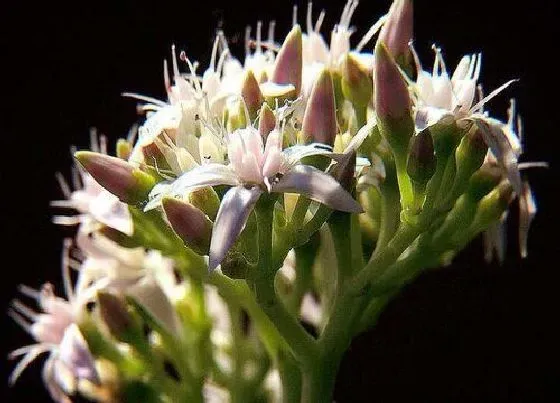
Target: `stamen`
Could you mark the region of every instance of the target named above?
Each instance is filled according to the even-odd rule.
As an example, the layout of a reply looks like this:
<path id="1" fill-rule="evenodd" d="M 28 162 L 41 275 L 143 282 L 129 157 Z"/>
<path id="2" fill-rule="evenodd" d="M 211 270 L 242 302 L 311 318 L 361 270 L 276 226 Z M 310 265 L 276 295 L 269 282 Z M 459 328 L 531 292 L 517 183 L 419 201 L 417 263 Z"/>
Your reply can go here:
<path id="1" fill-rule="evenodd" d="M 25 296 L 33 299 L 38 300 L 40 297 L 40 291 L 39 291 L 21 283 L 18 287 L 18 291 Z"/>
<path id="2" fill-rule="evenodd" d="M 434 43 L 434 45 L 432 45 L 432 49 L 435 53 L 434 63 L 433 70 L 433 74 L 431 74 L 435 77 L 436 76 L 443 75 L 447 76 L 447 71 L 445 63 L 443 59 L 441 48 L 437 47 Z"/>
<path id="3" fill-rule="evenodd" d="M 256 53 L 259 54 L 261 53 L 261 37 L 262 21 L 257 21 L 256 34 Z"/>
<path id="4" fill-rule="evenodd" d="M 100 149 L 99 151 L 98 137 L 96 128 L 91 128 L 90 131 L 90 146 L 92 151 L 99 153 Z"/>
<path id="5" fill-rule="evenodd" d="M 107 137 L 104 135 L 100 135 L 99 138 L 99 144 L 100 152 L 105 155 L 108 154 L 107 149 Z"/>
<path id="6" fill-rule="evenodd" d="M 23 329 L 28 333 L 31 334 L 31 323 L 22 315 L 13 309 L 8 309 L 7 315 Z"/>
<path id="7" fill-rule="evenodd" d="M 245 57 L 246 59 L 249 55 L 250 57 L 250 43 L 251 27 L 249 26 L 247 26 L 245 30 Z"/>
<path id="8" fill-rule="evenodd" d="M 275 25 L 275 21 L 273 20 L 269 22 L 268 31 L 268 35 L 267 42 L 269 50 L 274 48 L 274 39 Z"/>
<path id="9" fill-rule="evenodd" d="M 537 161 L 535 162 L 523 162 L 518 164 L 518 168 L 521 170 L 529 169 L 534 168 L 549 168 L 549 163 L 548 163 L 544 161 Z"/>
<path id="10" fill-rule="evenodd" d="M 297 5 L 295 5 L 293 6 L 292 19 L 292 26 L 298 25 L 297 24 Z"/>
<path id="11" fill-rule="evenodd" d="M 68 199 L 71 197 L 72 192 L 70 187 L 68 183 L 64 177 L 60 172 L 55 172 L 55 177 L 62 192 L 65 198 Z"/>
<path id="12" fill-rule="evenodd" d="M 377 34 L 382 27 L 386 21 L 388 17 L 388 13 L 379 18 L 377 22 L 371 26 L 367 33 L 364 35 L 356 47 L 356 51 L 360 52 L 363 48 L 373 37 L 373 36 Z"/>
<path id="13" fill-rule="evenodd" d="M 320 30 L 325 16 L 325 10 L 322 10 L 315 24 L 314 31 L 318 34 Z"/>
<path id="14" fill-rule="evenodd" d="M 13 300 L 15 301 L 12 301 L 11 305 L 15 312 L 21 314 L 25 318 L 34 321 L 36 321 L 39 315 L 39 314 L 28 307 L 18 300 Z"/>
<path id="15" fill-rule="evenodd" d="M 474 79 L 477 80 L 479 79 L 480 75 L 482 60 L 482 53 L 479 53 L 478 56 L 474 75 Z"/>
<path id="16" fill-rule="evenodd" d="M 225 49 L 221 54 L 219 59 L 216 71 L 220 75 L 223 69 L 223 66 L 225 62 L 227 56 L 229 56 L 229 49 Z"/>
<path id="17" fill-rule="evenodd" d="M 82 182 L 82 177 L 81 177 L 79 168 L 77 168 L 75 164 L 71 168 L 71 174 L 72 184 L 73 188 L 77 190 L 82 188 L 83 187 Z M 75 155 L 75 151 L 71 150 L 71 155 Z M 75 150 L 75 147 L 71 147 L 74 148 Z"/>
<path id="18" fill-rule="evenodd" d="M 138 134 L 138 128 L 139 128 L 138 124 L 133 124 L 129 130 L 126 138 L 128 143 L 129 142 L 130 144 L 134 144 L 135 141 Z"/>
<path id="19" fill-rule="evenodd" d="M 215 69 L 215 65 L 217 54 L 219 38 L 219 35 L 216 35 L 215 41 L 214 41 L 212 49 L 210 64 L 209 69 L 212 71 L 216 71 Z"/>
<path id="20" fill-rule="evenodd" d="M 169 97 L 169 93 L 171 90 L 171 84 L 169 75 L 168 68 L 167 60 L 165 59 L 164 58 L 163 63 L 164 85 Z"/>
<path id="21" fill-rule="evenodd" d="M 176 54 L 176 49 L 174 43 L 172 46 L 172 64 L 174 79 L 176 80 L 179 76 L 180 78 L 180 74 L 177 61 Z"/>
<path id="22" fill-rule="evenodd" d="M 135 93 L 129 92 L 125 92 L 121 93 L 121 96 L 135 99 L 147 102 L 149 102 L 161 107 L 166 107 L 168 104 L 164 102 L 151 97 L 146 96 Z"/>
<path id="23" fill-rule="evenodd" d="M 51 345 L 36 345 L 35 349 L 31 349 L 16 366 L 9 379 L 9 384 L 12 385 L 15 383 L 21 374 L 27 367 L 30 363 L 36 359 L 39 355 L 51 349 Z"/>
<path id="24" fill-rule="evenodd" d="M 479 110 L 481 110 L 484 105 L 485 104 L 496 96 L 501 92 L 511 85 L 513 83 L 519 81 L 518 79 L 514 79 L 507 82 L 496 89 L 489 94 L 489 95 L 482 99 L 475 105 L 470 109 L 469 114 L 472 114 Z"/>
<path id="25" fill-rule="evenodd" d="M 55 225 L 68 226 L 73 226 L 81 224 L 82 220 L 79 216 L 53 216 L 51 220 Z"/>
<path id="26" fill-rule="evenodd" d="M 312 15 L 312 3 L 310 0 L 307 5 L 307 13 L 306 17 L 307 33 L 310 34 L 313 32 Z"/>
<path id="27" fill-rule="evenodd" d="M 63 282 L 65 290 L 66 295 L 69 301 L 74 301 L 74 294 L 71 282 L 69 262 L 69 252 L 73 241 L 69 238 L 65 238 L 63 242 L 63 246 L 61 256 L 61 262 Z"/>
<path id="28" fill-rule="evenodd" d="M 180 59 L 186 63 L 189 69 L 191 76 L 192 84 L 194 85 L 197 92 L 200 93 L 202 92 L 202 88 L 200 83 L 196 75 L 196 69 L 198 65 L 196 62 L 193 64 L 186 55 L 185 51 L 181 51 L 180 55 Z"/>

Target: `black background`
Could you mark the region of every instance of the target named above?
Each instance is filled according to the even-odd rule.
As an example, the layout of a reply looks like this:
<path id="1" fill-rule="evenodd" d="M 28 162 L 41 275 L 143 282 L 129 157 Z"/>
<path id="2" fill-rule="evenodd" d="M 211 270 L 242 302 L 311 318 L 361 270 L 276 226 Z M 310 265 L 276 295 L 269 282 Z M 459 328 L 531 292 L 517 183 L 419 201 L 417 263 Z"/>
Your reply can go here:
<path id="1" fill-rule="evenodd" d="M 528 171 L 540 209 L 531 232 L 528 260 L 519 260 L 514 231 L 517 209 L 512 207 L 508 258 L 503 266 L 483 264 L 481 242 L 474 242 L 450 267 L 423 275 L 387 308 L 376 329 L 356 339 L 343 362 L 335 394 L 337 402 L 370 401 L 559 401 L 556 323 L 558 319 L 557 284 L 558 277 L 557 240 L 558 176 L 556 171 L 558 102 L 558 28 L 558 8 L 554 1 L 525 2 L 519 6 L 507 0 L 474 0 L 463 2 L 432 0 L 416 3 L 416 46 L 428 67 L 433 59 L 429 48 L 434 41 L 443 48 L 447 63 L 452 68 L 463 53 L 483 51 L 483 83 L 487 91 L 514 77 L 522 80 L 489 106 L 494 115 L 504 118 L 509 96 L 516 96 L 525 124 L 525 159 L 550 161 L 552 169 Z M 216 26 L 222 26 L 240 58 L 245 24 L 276 19 L 278 36 L 286 34 L 291 24 L 291 2 L 249 0 L 180 2 L 123 0 L 112 2 L 82 2 L 10 3 L 2 5 L 0 27 L 1 74 L 0 162 L 2 250 L 1 281 L 2 350 L 0 380 L 5 402 L 49 401 L 40 381 L 40 362 L 31 366 L 12 390 L 4 386 L 13 364 L 4 359 L 7 352 L 31 341 L 4 313 L 20 282 L 36 287 L 48 280 L 60 285 L 59 257 L 64 231 L 49 222 L 53 212 L 47 202 L 60 196 L 54 177 L 56 170 L 68 174 L 71 161 L 68 146 L 88 147 L 88 129 L 94 126 L 111 138 L 111 146 L 138 119 L 133 101 L 120 97 L 121 91 L 133 91 L 163 99 L 162 63 L 173 43 L 206 65 Z M 359 29 L 355 42 L 389 5 L 389 0 L 365 2 L 360 5 L 352 21 Z M 344 2 L 314 4 L 327 9 L 326 28 L 338 20 Z M 301 23 L 305 2 L 299 2 Z"/>

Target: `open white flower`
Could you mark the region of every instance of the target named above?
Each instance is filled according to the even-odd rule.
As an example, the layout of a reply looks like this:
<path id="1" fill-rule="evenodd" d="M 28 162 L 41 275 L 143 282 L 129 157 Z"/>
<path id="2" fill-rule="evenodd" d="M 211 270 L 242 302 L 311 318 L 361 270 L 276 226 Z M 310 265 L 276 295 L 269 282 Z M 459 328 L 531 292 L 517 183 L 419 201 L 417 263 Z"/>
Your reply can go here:
<path id="1" fill-rule="evenodd" d="M 68 300 L 55 296 L 52 285 L 47 283 L 38 291 L 25 286 L 19 287 L 23 294 L 36 300 L 42 312 L 36 312 L 17 300 L 13 302 L 10 316 L 30 334 L 35 338 L 36 343 L 17 349 L 10 354 L 11 358 L 23 356 L 10 377 L 10 383 L 14 383 L 26 367 L 42 353 L 50 353 L 49 357 L 43 366 L 43 380 L 53 400 L 60 403 L 68 403 L 72 401 L 67 396 L 74 393 L 80 380 L 86 380 L 98 384 L 99 379 L 94 359 L 89 350 L 86 342 L 80 332 L 77 323 L 85 305 L 93 295 L 93 293 L 75 294 L 70 286 L 68 272 L 65 270 L 65 282 Z"/>
<path id="2" fill-rule="evenodd" d="M 282 138 L 280 132 L 275 129 L 268 135 L 265 145 L 261 136 L 256 129 L 251 127 L 237 130 L 228 136 L 228 149 L 229 165 L 215 164 L 211 163 L 197 167 L 181 176 L 171 183 L 157 184 L 150 195 L 151 201 L 145 206 L 148 210 L 157 207 L 164 196 L 182 197 L 186 191 L 207 186 L 226 185 L 233 186 L 223 197 L 213 228 L 209 257 L 209 267 L 211 271 L 218 266 L 243 229 L 251 211 L 262 193 L 266 192 L 283 193 L 299 193 L 338 210 L 350 212 L 361 212 L 362 208 L 352 197 L 334 178 L 312 166 L 300 164 L 301 159 L 308 156 L 319 155 L 334 156 L 329 148 L 322 145 L 295 146 L 282 151 Z"/>

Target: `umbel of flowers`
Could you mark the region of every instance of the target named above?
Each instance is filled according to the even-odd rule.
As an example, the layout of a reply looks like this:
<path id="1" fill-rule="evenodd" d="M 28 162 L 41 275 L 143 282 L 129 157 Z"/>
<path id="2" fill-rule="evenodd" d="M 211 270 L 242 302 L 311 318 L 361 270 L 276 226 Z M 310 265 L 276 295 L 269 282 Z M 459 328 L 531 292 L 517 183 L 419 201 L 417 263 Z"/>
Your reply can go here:
<path id="1" fill-rule="evenodd" d="M 208 69 L 202 71 L 183 53 L 172 52 L 171 65 L 164 64 L 166 102 L 131 93 L 147 116 L 142 126 L 117 143 L 116 156 L 108 156 L 106 138 L 92 134 L 92 151 L 76 151 L 72 187 L 59 177 L 65 199 L 52 204 L 76 214 L 54 216 L 58 224 L 76 226 L 76 238 L 64 241 L 63 259 L 65 298 L 57 296 L 49 283 L 37 291 L 22 286 L 22 294 L 38 302 L 37 312 L 16 299 L 9 313 L 35 340 L 11 354 L 21 358 L 11 377 L 12 383 L 39 354 L 48 353 L 43 371 L 44 383 L 55 402 L 69 402 L 77 393 L 99 402 L 257 401 L 330 402 L 338 366 L 353 337 L 373 326 L 388 301 L 425 269 L 445 265 L 476 236 L 484 233 L 488 259 L 504 256 L 503 224 L 511 201 L 519 200 L 519 245 L 524 257 L 529 226 L 536 209 L 530 189 L 519 170 L 532 165 L 517 163 L 522 150 L 514 101 L 506 123 L 490 117 L 485 105 L 511 82 L 485 96 L 480 86 L 481 55 L 465 55 L 450 73 L 437 47 L 432 71 L 424 69 L 413 48 L 413 1 L 395 0 L 387 14 L 379 19 L 353 49 L 350 39 L 355 29 L 349 25 L 358 1 L 350 0 L 327 40 L 320 34 L 324 11 L 315 19 L 310 2 L 303 31 L 295 13 L 293 27 L 282 42 L 277 42 L 272 21 L 265 40 L 259 21 L 254 39 L 248 27 L 244 63 L 232 56 L 223 32 L 217 32 Z"/>

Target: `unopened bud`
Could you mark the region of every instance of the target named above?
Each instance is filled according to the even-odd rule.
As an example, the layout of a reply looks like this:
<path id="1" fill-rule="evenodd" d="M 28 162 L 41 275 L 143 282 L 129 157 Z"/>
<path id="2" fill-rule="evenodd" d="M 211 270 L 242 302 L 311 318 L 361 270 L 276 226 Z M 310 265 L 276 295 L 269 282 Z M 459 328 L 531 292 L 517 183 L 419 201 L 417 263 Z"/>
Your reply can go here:
<path id="1" fill-rule="evenodd" d="M 387 140 L 396 154 L 406 154 L 410 138 L 414 132 L 414 125 L 411 114 L 411 102 L 407 85 L 395 61 L 383 43 L 378 41 L 376 48 L 375 92 L 375 100 L 376 112 L 381 133 Z"/>
<path id="2" fill-rule="evenodd" d="M 383 27 L 379 35 L 379 41 L 385 43 L 388 49 L 391 53 L 399 62 L 405 59 L 410 59 L 410 53 L 409 44 L 413 36 L 413 0 L 395 0 L 392 5 L 389 12 L 388 18 Z"/>
<path id="3" fill-rule="evenodd" d="M 434 146 L 432 137 L 429 130 L 423 130 L 411 139 L 411 147 L 407 163 L 407 173 L 416 184 L 425 185 L 430 180 L 434 173 L 436 168 L 436 160 L 434 152 Z"/>
<path id="4" fill-rule="evenodd" d="M 155 181 L 153 177 L 141 171 L 122 159 L 88 151 L 81 151 L 74 154 L 75 157 L 88 173 L 103 187 L 111 193 L 117 196 L 123 202 L 129 204 L 138 204 L 147 200 L 149 193 L 155 184 Z"/>
<path id="5" fill-rule="evenodd" d="M 373 92 L 373 83 L 371 75 L 369 74 L 367 70 L 352 54 L 348 53 L 345 58 L 342 65 L 342 77 L 341 86 L 344 96 L 353 104 L 360 107 L 367 107 L 372 96 Z"/>
<path id="6" fill-rule="evenodd" d="M 103 321 L 112 335 L 119 341 L 129 342 L 141 332 L 137 323 L 129 312 L 124 298 L 119 297 L 111 293 L 99 291 L 97 295 L 99 313 Z"/>
<path id="7" fill-rule="evenodd" d="M 333 146 L 337 130 L 334 91 L 331 76 L 328 70 L 324 69 L 319 75 L 314 85 L 304 114 L 302 130 L 304 139 L 326 144 Z"/>
<path id="8" fill-rule="evenodd" d="M 227 131 L 231 133 L 236 130 L 247 127 L 251 123 L 247 121 L 248 116 L 246 114 L 245 105 L 243 99 L 232 99 L 228 104 L 225 110 L 224 110 L 226 126 Z"/>
<path id="9" fill-rule="evenodd" d="M 220 205 L 220 201 L 219 197 L 212 187 L 206 187 L 197 189 L 190 192 L 188 196 L 188 202 L 206 214 L 211 220 L 215 220 Z"/>
<path id="10" fill-rule="evenodd" d="M 241 95 L 246 105 L 252 120 L 256 119 L 258 111 L 262 104 L 264 100 L 263 96 L 259 87 L 259 84 L 251 70 L 247 70 L 245 74 L 241 90 Z"/>
<path id="11" fill-rule="evenodd" d="M 272 72 L 271 82 L 278 84 L 292 84 L 295 88 L 296 97 L 300 93 L 302 78 L 302 33 L 299 25 L 295 25 L 287 36 L 277 55 L 273 73 Z"/>
<path id="12" fill-rule="evenodd" d="M 212 223 L 202 211 L 188 203 L 172 198 L 167 197 L 162 200 L 163 209 L 170 224 L 175 233 L 184 241 L 186 245 L 198 253 L 203 254 L 207 254 L 209 249 L 212 230 Z"/>
<path id="13" fill-rule="evenodd" d="M 474 201 L 479 201 L 496 187 L 502 179 L 502 173 L 499 166 L 485 165 L 472 175 L 469 181 L 468 187 L 465 194 Z"/>
<path id="14" fill-rule="evenodd" d="M 266 139 L 269 133 L 275 128 L 276 124 L 276 119 L 274 113 L 270 108 L 267 103 L 264 103 L 260 111 L 259 118 L 259 127 L 258 127 L 260 135 L 265 139 Z"/>
<path id="15" fill-rule="evenodd" d="M 455 180 L 453 186 L 453 193 L 462 193 L 468 183 L 469 179 L 482 165 L 486 156 L 488 149 L 481 132 L 477 126 L 473 125 L 461 141 L 455 152 L 456 172 Z"/>

